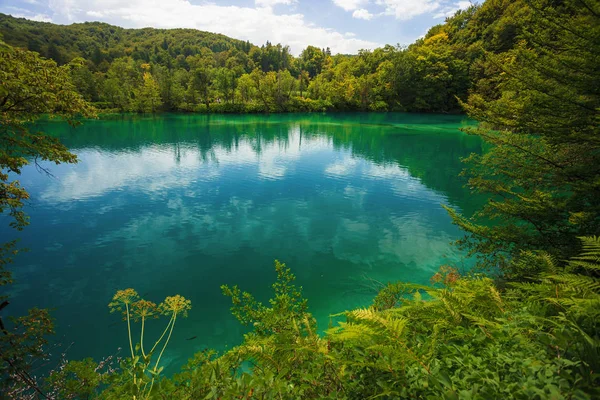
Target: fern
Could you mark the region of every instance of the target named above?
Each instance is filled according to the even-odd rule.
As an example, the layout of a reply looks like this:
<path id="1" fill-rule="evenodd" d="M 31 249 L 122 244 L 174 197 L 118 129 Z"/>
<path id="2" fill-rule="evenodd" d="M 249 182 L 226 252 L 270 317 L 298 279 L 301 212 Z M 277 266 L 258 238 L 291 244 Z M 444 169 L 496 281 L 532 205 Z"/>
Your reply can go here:
<path id="1" fill-rule="evenodd" d="M 580 239 L 582 242 L 582 250 L 581 254 L 573 258 L 575 260 L 582 260 L 591 262 L 596 264 L 597 267 L 600 262 L 600 237 L 594 236 L 590 237 L 581 237 Z"/>
<path id="2" fill-rule="evenodd" d="M 305 302 L 292 284 L 293 276 L 282 264 L 276 264 L 279 282 L 274 286 L 275 298 L 264 305 L 236 288 L 225 291 L 233 300 L 235 314 L 243 322 L 251 322 L 255 330 L 245 335 L 244 343 L 218 358 L 197 364 L 179 382 L 189 398 L 361 398 L 582 398 L 598 396 L 599 377 L 593 371 L 600 371 L 600 283 L 596 275 L 598 239 L 585 239 L 582 255 L 562 264 L 543 252 L 525 252 L 515 263 L 531 273 L 526 281 L 512 282 L 501 288 L 492 279 L 482 276 L 460 277 L 447 266 L 430 287 L 393 282 L 385 286 L 370 307 L 357 309 L 338 314 L 346 319 L 319 336 L 312 317 L 304 308 Z"/>

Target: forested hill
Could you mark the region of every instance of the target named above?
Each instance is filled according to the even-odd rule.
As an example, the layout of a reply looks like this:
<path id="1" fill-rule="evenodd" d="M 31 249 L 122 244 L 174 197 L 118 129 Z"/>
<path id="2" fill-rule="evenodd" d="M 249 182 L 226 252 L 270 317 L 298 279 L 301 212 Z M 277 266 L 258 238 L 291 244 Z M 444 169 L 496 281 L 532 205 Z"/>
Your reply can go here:
<path id="1" fill-rule="evenodd" d="M 0 33 L 8 44 L 37 52 L 62 64 L 78 56 L 91 61 L 102 69 L 106 69 L 107 65 L 99 66 L 104 60 L 108 63 L 117 58 L 127 56 L 150 61 L 150 55 L 165 50 L 172 57 L 198 55 L 203 48 L 207 48 L 216 53 L 227 51 L 239 51 L 247 54 L 253 46 L 250 42 L 233 39 L 221 34 L 207 32 L 194 29 L 156 29 L 152 28 L 128 29 L 100 22 L 75 23 L 70 25 L 59 25 L 50 23 L 33 21 L 0 13 Z"/>
<path id="2" fill-rule="evenodd" d="M 0 33 L 8 44 L 29 49 L 63 64 L 78 56 L 87 60 L 85 66 L 73 71 L 73 81 L 86 100 L 96 103 L 96 107 L 120 111 L 149 112 L 165 111 L 228 112 L 265 112 L 347 110 L 442 112 L 462 111 L 458 99 L 465 100 L 472 91 L 491 98 L 498 94 L 497 82 L 488 76 L 496 76 L 497 68 L 485 61 L 485 54 L 509 53 L 519 41 L 528 40 L 527 33 L 533 12 L 522 0 L 492 0 L 458 12 L 442 25 L 433 26 L 425 36 L 406 48 L 388 46 L 371 51 L 360 51 L 358 55 L 332 55 L 329 50 L 309 46 L 297 57 L 292 56 L 287 45 L 268 43 L 260 47 L 221 35 L 188 29 L 127 29 L 96 22 L 65 26 L 19 19 L 0 14 Z"/>

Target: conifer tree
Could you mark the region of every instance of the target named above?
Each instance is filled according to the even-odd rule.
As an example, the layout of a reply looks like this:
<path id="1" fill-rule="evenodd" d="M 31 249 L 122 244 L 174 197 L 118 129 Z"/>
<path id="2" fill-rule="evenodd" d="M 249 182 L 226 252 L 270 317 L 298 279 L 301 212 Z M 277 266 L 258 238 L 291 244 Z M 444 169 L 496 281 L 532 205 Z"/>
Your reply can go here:
<path id="1" fill-rule="evenodd" d="M 472 155 L 468 159 L 469 186 L 475 191 L 490 194 L 490 200 L 472 219 L 450 210 L 453 220 L 468 233 L 459 243 L 479 256 L 484 266 L 508 266 L 508 260 L 524 250 L 543 249 L 564 260 L 578 250 L 578 236 L 600 234 L 600 132 L 598 125 L 600 105 L 600 8 L 599 2 L 572 0 L 557 2 L 542 0 L 530 0 L 522 10 L 521 33 L 514 48 L 504 53 L 486 53 L 485 62 L 489 71 L 496 71 L 496 76 L 481 81 L 472 92 L 465 107 L 470 116 L 481 122 L 481 126 L 468 132 L 480 136 L 492 147 L 482 155 Z M 494 90 L 488 91 L 490 82 L 494 82 Z"/>

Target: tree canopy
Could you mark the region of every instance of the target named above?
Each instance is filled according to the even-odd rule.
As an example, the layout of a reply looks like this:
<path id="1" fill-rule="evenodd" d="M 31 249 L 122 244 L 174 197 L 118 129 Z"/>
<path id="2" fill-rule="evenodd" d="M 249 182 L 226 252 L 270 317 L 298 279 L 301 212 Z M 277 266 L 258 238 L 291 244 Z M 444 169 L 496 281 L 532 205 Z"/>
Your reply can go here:
<path id="1" fill-rule="evenodd" d="M 478 73 L 486 73 L 475 85 L 464 105 L 466 112 L 482 124 L 469 132 L 484 138 L 492 147 L 484 155 L 472 155 L 468 161 L 469 185 L 475 190 L 492 196 L 485 208 L 472 220 L 452 214 L 456 223 L 468 233 L 461 244 L 480 256 L 491 267 L 501 267 L 525 250 L 547 250 L 560 259 L 565 259 L 578 252 L 578 236 L 600 234 L 600 132 L 599 128 L 600 92 L 600 8 L 597 3 L 587 7 L 579 1 L 564 1 L 555 4 L 545 0 L 531 0 L 520 11 L 521 19 L 511 21 L 511 31 L 518 31 L 513 48 L 500 54 L 484 50 L 484 56 L 477 64 Z"/>

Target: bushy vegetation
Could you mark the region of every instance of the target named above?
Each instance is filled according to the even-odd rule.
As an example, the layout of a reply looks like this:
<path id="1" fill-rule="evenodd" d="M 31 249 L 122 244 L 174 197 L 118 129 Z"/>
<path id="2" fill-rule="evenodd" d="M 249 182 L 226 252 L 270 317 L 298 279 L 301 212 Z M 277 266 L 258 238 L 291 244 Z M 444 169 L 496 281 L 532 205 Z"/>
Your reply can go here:
<path id="1" fill-rule="evenodd" d="M 102 360 L 65 361 L 46 378 L 33 373 L 36 363 L 47 359 L 46 336 L 52 333 L 52 320 L 44 309 L 1 325 L 2 391 L 13 398 L 97 398 L 266 399 L 465 398 L 582 399 L 599 397 L 600 227 L 599 115 L 600 6 L 597 1 L 575 0 L 488 1 L 450 18 L 408 49 L 386 47 L 351 58 L 308 47 L 297 60 L 276 46 L 257 48 L 221 38 L 228 48 L 211 48 L 197 41 L 197 49 L 177 59 L 187 64 L 164 64 L 155 57 L 171 50 L 169 37 L 180 31 L 116 31 L 128 40 L 114 57 L 76 69 L 78 61 L 59 66 L 28 51 L 2 46 L 0 93 L 0 118 L 2 133 L 0 211 L 11 212 L 18 229 L 28 222 L 21 209 L 26 192 L 3 171 L 16 173 L 35 156 L 58 162 L 76 161 L 64 147 L 44 135 L 30 133 L 26 125 L 40 113 L 54 113 L 69 120 L 90 111 L 81 96 L 124 110 L 190 109 L 209 112 L 284 111 L 293 109 L 396 109 L 449 111 L 459 104 L 481 124 L 468 132 L 482 137 L 488 144 L 488 152 L 465 160 L 469 187 L 490 197 L 485 206 L 471 218 L 449 209 L 451 217 L 467 234 L 459 243 L 479 259 L 477 270 L 462 276 L 451 266 L 443 266 L 428 286 L 390 282 L 382 288 L 370 307 L 340 313 L 324 335 L 320 333 L 290 269 L 277 261 L 273 298 L 265 305 L 237 287 L 223 286 L 223 293 L 232 299 L 232 314 L 251 329 L 240 345 L 222 354 L 209 350 L 194 355 L 180 373 L 168 378 L 160 373 L 160 360 L 176 321 L 191 305 L 181 296 L 168 297 L 162 306 L 138 298 L 133 288 L 117 292 L 110 306 L 124 312 L 130 354 L 117 364 L 110 358 Z M 59 31 L 82 30 L 62 54 L 85 55 L 77 44 L 91 27 L 101 32 L 116 28 L 98 23 L 59 27 L 3 17 L 2 30 L 11 24 Z M 144 323 L 161 312 L 169 318 L 163 334 L 152 348 L 144 347 Z M 79 73 L 101 82 L 102 91 L 77 93 L 89 79 L 76 80 Z M 237 72 L 228 54 L 247 54 L 247 65 Z M 4 268 L 14 248 L 3 247 L 0 264 Z M 141 50 L 156 39 L 165 43 L 154 52 Z M 10 283 L 10 274 L 2 269 L 2 284 Z M 19 38 L 36 38 L 32 28 Z M 131 330 L 132 321 L 141 323 L 140 331 Z M 171 82 L 164 76 L 184 76 Z"/>
<path id="2" fill-rule="evenodd" d="M 110 399 L 133 398 L 223 399 L 230 398 L 257 399 L 320 399 L 417 398 L 456 399 L 525 398 L 530 399 L 593 398 L 599 395 L 597 370 L 600 365 L 599 311 L 600 299 L 600 238 L 583 238 L 584 251 L 562 267 L 546 253 L 528 253 L 526 267 L 540 271 L 526 281 L 510 282 L 500 290 L 493 280 L 483 275 L 460 276 L 453 268 L 443 268 L 433 277 L 431 286 L 395 282 L 383 287 L 370 307 L 342 313 L 345 320 L 321 336 L 299 288 L 293 284 L 294 276 L 284 264 L 275 261 L 277 277 L 269 304 L 258 303 L 250 293 L 224 286 L 222 291 L 232 299 L 232 312 L 241 323 L 253 327 L 240 345 L 220 355 L 212 351 L 199 352 L 172 378 L 160 377 L 156 368 L 149 368 L 154 350 L 124 359 L 119 369 L 111 374 L 96 373 L 100 366 L 91 360 L 69 362 L 62 370 L 51 375 L 48 382 L 54 390 L 64 394 L 61 398 L 97 398 Z M 135 350 L 143 352 L 143 336 Z M 131 299 L 131 308 L 144 301 Z M 133 290 L 118 292 L 116 299 Z"/>
<path id="3" fill-rule="evenodd" d="M 102 23 L 87 23 L 64 26 L 18 19 L 0 14 L 0 32 L 7 43 L 37 52 L 62 64 L 76 57 L 85 58 L 86 66 L 73 72 L 73 79 L 84 98 L 102 109 L 135 112 L 154 112 L 158 110 L 201 112 L 236 112 L 243 113 L 342 110 L 443 112 L 458 112 L 462 110 L 458 100 L 466 101 L 472 88 L 490 92 L 489 67 L 485 53 L 505 55 L 516 47 L 529 29 L 533 14 L 526 1 L 493 0 L 461 11 L 442 24 L 431 28 L 424 38 L 407 47 L 386 46 L 372 51 L 361 51 L 356 55 L 332 55 L 330 50 L 309 46 L 297 57 L 292 56 L 288 47 L 268 42 L 260 47 L 220 35 L 188 29 L 126 29 Z"/>

